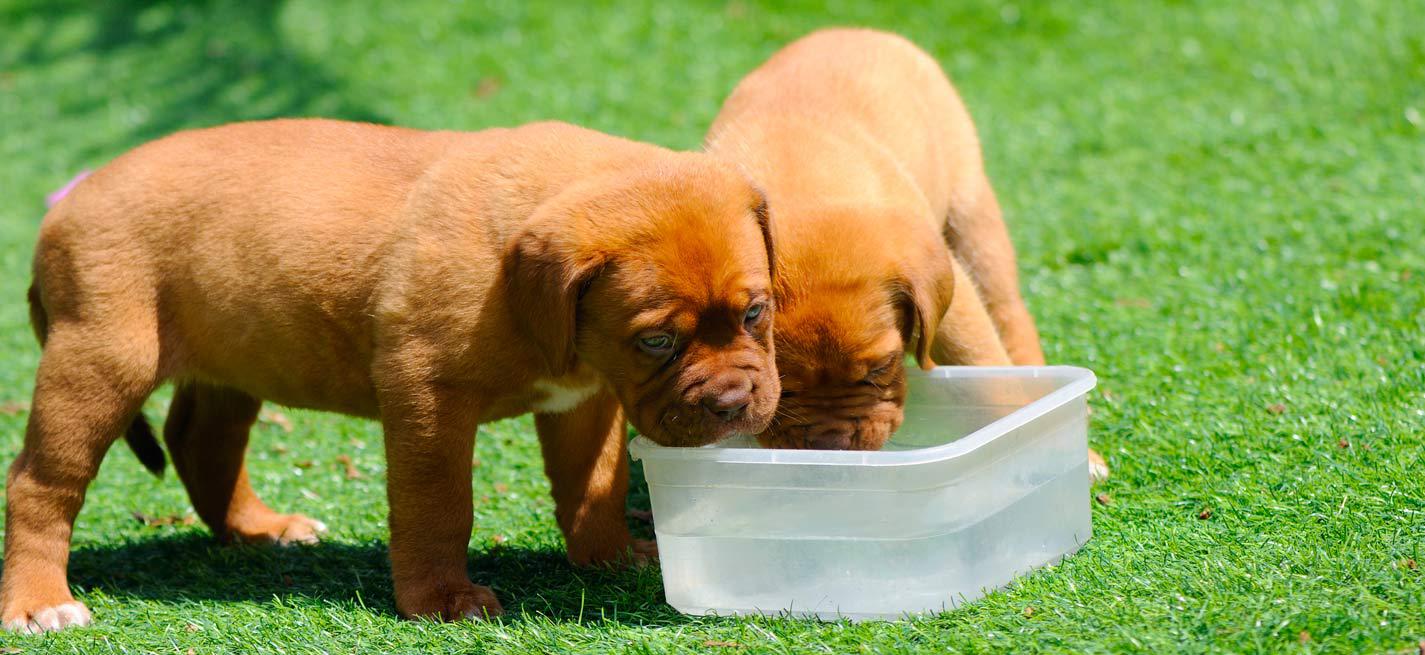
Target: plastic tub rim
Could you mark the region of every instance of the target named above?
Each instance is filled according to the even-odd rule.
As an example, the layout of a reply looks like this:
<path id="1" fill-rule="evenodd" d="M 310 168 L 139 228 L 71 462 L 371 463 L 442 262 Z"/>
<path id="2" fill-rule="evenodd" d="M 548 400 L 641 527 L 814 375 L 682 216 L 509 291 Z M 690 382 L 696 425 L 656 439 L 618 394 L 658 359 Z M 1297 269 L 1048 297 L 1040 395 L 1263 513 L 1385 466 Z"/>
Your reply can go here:
<path id="1" fill-rule="evenodd" d="M 1031 379 L 1056 375 L 1071 378 L 1063 386 L 955 441 L 925 448 L 897 451 L 774 450 L 760 448 L 662 447 L 641 435 L 629 442 L 630 455 L 636 460 L 677 460 L 686 462 L 836 466 L 896 466 L 915 465 L 951 460 L 969 453 L 999 437 L 1009 433 L 1075 399 L 1085 395 L 1097 385 L 1096 375 L 1090 369 L 1074 366 L 995 367 L 941 366 L 921 374 L 931 377 L 956 377 L 964 378 L 1017 376 Z"/>

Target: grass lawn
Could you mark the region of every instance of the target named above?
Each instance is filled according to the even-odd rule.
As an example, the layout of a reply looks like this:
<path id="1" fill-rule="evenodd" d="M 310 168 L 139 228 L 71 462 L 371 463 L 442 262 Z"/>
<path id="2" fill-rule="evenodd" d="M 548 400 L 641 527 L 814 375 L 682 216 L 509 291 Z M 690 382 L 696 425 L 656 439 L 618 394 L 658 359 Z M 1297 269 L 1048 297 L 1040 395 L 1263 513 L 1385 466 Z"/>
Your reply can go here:
<path id="1" fill-rule="evenodd" d="M 1115 469 L 1094 509 L 1095 537 L 1078 555 L 954 613 L 908 621 L 864 624 L 686 618 L 664 604 L 657 570 L 608 574 L 566 565 L 529 418 L 485 426 L 479 436 L 472 574 L 495 588 L 511 614 L 501 622 L 442 625 L 396 619 L 385 557 L 384 463 L 376 424 L 299 410 L 257 428 L 249 457 L 254 483 L 273 507 L 323 518 L 334 530 L 323 546 L 282 550 L 216 547 L 205 528 L 180 520 L 147 526 L 132 516 L 181 517 L 192 513 L 176 477 L 150 478 L 123 446 L 112 450 L 77 523 L 70 581 L 98 619 L 96 627 L 43 637 L 0 636 L 1 653 L 242 652 L 296 653 L 618 651 L 649 652 L 1415 652 L 1425 635 L 1425 107 L 1425 5 L 1416 0 L 1042 2 L 816 3 L 631 2 L 557 10 L 501 0 L 470 6 L 423 0 L 341 11 L 323 2 L 0 2 L 0 358 L 0 460 L 7 466 L 20 447 L 37 356 L 23 300 L 34 236 L 46 193 L 140 142 L 183 128 L 261 117 L 323 115 L 430 128 L 476 129 L 551 117 L 678 148 L 694 148 L 733 83 L 782 44 L 820 25 L 860 23 L 904 32 L 938 57 L 971 105 L 1020 254 L 1025 286 L 1051 361 L 1095 369 L 1091 439 Z M 159 393 L 147 410 L 160 421 L 168 396 Z"/>

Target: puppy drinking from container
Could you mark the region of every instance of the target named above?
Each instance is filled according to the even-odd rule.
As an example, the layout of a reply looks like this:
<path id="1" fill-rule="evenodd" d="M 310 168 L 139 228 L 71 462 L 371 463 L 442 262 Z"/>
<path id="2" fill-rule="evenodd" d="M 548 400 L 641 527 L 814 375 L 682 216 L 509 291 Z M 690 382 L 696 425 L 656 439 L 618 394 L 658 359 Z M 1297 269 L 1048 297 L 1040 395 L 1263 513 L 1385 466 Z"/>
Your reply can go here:
<path id="1" fill-rule="evenodd" d="M 1045 364 L 1036 328 L 1020 294 L 1014 251 L 983 164 L 977 134 L 966 108 L 935 60 L 902 37 L 872 30 L 832 29 L 814 33 L 785 47 L 740 82 L 722 108 L 707 136 L 705 152 L 737 163 L 763 187 L 778 213 L 777 358 L 784 385 L 777 420 L 758 438 L 768 447 L 878 450 L 902 422 L 906 388 L 903 360 L 909 351 L 924 369 L 939 364 L 1000 366 Z M 1100 456 L 1090 453 L 1096 478 L 1108 473 Z"/>
<path id="2" fill-rule="evenodd" d="M 164 380 L 177 386 L 162 438 L 199 515 L 222 540 L 312 542 L 325 527 L 315 519 L 269 510 L 251 488 L 243 462 L 250 428 L 263 400 L 380 419 L 385 431 L 395 603 L 400 614 L 453 620 L 501 613 L 492 590 L 468 579 L 466 553 L 472 527 L 471 460 L 477 424 L 531 411 L 535 420 L 569 557 L 577 564 L 630 562 L 655 556 L 654 544 L 632 540 L 625 523 L 625 418 L 661 445 L 698 445 L 767 427 L 780 390 L 773 357 L 769 226 L 763 196 L 732 166 L 703 154 L 673 152 L 554 122 L 471 133 L 431 132 L 331 121 L 285 119 L 184 132 L 135 149 L 85 179 L 47 215 L 40 229 L 30 299 L 33 325 L 43 347 L 24 447 L 9 472 L 0 617 L 9 630 L 43 631 L 90 623 L 89 611 L 71 596 L 66 574 L 72 523 L 109 445 L 124 433 L 150 469 L 161 470 L 163 457 L 139 409 Z"/>

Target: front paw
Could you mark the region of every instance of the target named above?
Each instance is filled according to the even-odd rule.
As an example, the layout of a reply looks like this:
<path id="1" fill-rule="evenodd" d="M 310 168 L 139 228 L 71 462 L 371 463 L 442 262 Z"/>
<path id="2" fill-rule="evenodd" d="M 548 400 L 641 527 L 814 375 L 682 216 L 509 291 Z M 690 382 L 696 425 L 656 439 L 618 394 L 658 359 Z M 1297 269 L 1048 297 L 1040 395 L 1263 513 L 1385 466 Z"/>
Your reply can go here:
<path id="1" fill-rule="evenodd" d="M 36 634 L 90 625 L 92 619 L 89 611 L 82 603 L 72 600 L 51 603 L 23 598 L 7 602 L 3 610 L 3 626 L 5 630 L 26 634 Z"/>
<path id="2" fill-rule="evenodd" d="M 327 531 L 327 526 L 322 522 L 300 514 L 280 514 L 270 511 L 263 514 L 247 517 L 229 526 L 226 535 L 228 541 L 239 543 L 256 544 L 273 544 L 281 546 L 308 545 L 319 543 L 320 535 Z"/>
<path id="3" fill-rule="evenodd" d="M 650 564 L 658 563 L 659 553 L 656 540 L 643 540 L 635 539 L 632 544 L 631 551 L 632 564 L 637 568 L 641 568 Z"/>
<path id="4" fill-rule="evenodd" d="M 488 587 L 474 584 L 468 580 L 459 581 L 401 585 L 407 587 L 416 586 L 415 590 L 397 592 L 397 610 L 404 618 L 433 618 L 449 622 L 469 619 L 484 620 L 503 615 L 503 609 L 493 591 Z"/>
<path id="5" fill-rule="evenodd" d="M 658 561 L 658 550 L 656 541 L 629 538 L 608 543 L 587 545 L 583 547 L 573 544 L 569 545 L 569 560 L 577 566 L 594 566 L 618 569 L 631 568 L 641 568 Z"/>
<path id="6" fill-rule="evenodd" d="M 1110 471 L 1105 459 L 1093 449 L 1089 449 L 1088 456 L 1089 475 L 1091 484 L 1096 484 L 1105 480 L 1109 477 Z"/>

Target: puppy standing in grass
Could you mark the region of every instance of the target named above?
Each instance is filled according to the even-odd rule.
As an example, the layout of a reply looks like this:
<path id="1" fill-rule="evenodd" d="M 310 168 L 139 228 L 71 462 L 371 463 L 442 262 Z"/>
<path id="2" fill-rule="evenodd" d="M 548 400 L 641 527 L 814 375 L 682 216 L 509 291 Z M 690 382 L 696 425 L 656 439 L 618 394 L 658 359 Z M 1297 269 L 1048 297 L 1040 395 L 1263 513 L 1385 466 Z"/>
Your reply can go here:
<path id="1" fill-rule="evenodd" d="M 623 519 L 627 477 L 624 417 L 660 444 L 692 446 L 767 428 L 779 393 L 771 335 L 771 241 L 763 197 L 732 166 L 702 154 L 675 153 L 558 123 L 456 134 L 313 120 L 250 123 L 186 132 L 140 147 L 95 173 L 52 209 L 41 226 L 30 299 L 33 323 L 43 347 L 24 448 L 9 471 L 0 619 L 9 630 L 48 631 L 90 622 L 89 612 L 69 592 L 65 572 L 74 517 L 109 445 L 125 432 L 148 467 L 161 471 L 163 457 L 139 411 L 145 398 L 166 379 L 178 384 L 163 439 L 200 517 L 224 540 L 311 542 L 324 527 L 313 519 L 269 510 L 252 491 L 242 462 L 249 432 L 262 400 L 381 419 L 386 435 L 392 566 L 397 609 L 404 615 L 460 619 L 501 613 L 493 592 L 468 580 L 465 557 L 472 526 L 471 458 L 477 424 L 533 411 L 568 555 L 577 564 L 610 563 L 656 556 L 654 544 L 632 540 Z"/>
<path id="2" fill-rule="evenodd" d="M 927 370 L 933 363 L 1000 366 L 1045 364 L 1036 328 L 1020 294 L 1013 247 L 983 165 L 977 134 L 968 112 L 937 63 L 905 38 L 872 30 L 834 29 L 817 32 L 788 45 L 738 84 L 709 131 L 705 151 L 737 163 L 762 186 L 778 212 L 777 361 L 784 383 L 779 418 L 761 438 L 764 445 L 790 448 L 879 449 L 901 422 L 906 385 L 903 361 L 908 349 Z M 1107 475 L 1100 457 L 1090 452 L 1099 465 L 1096 475 Z"/>

